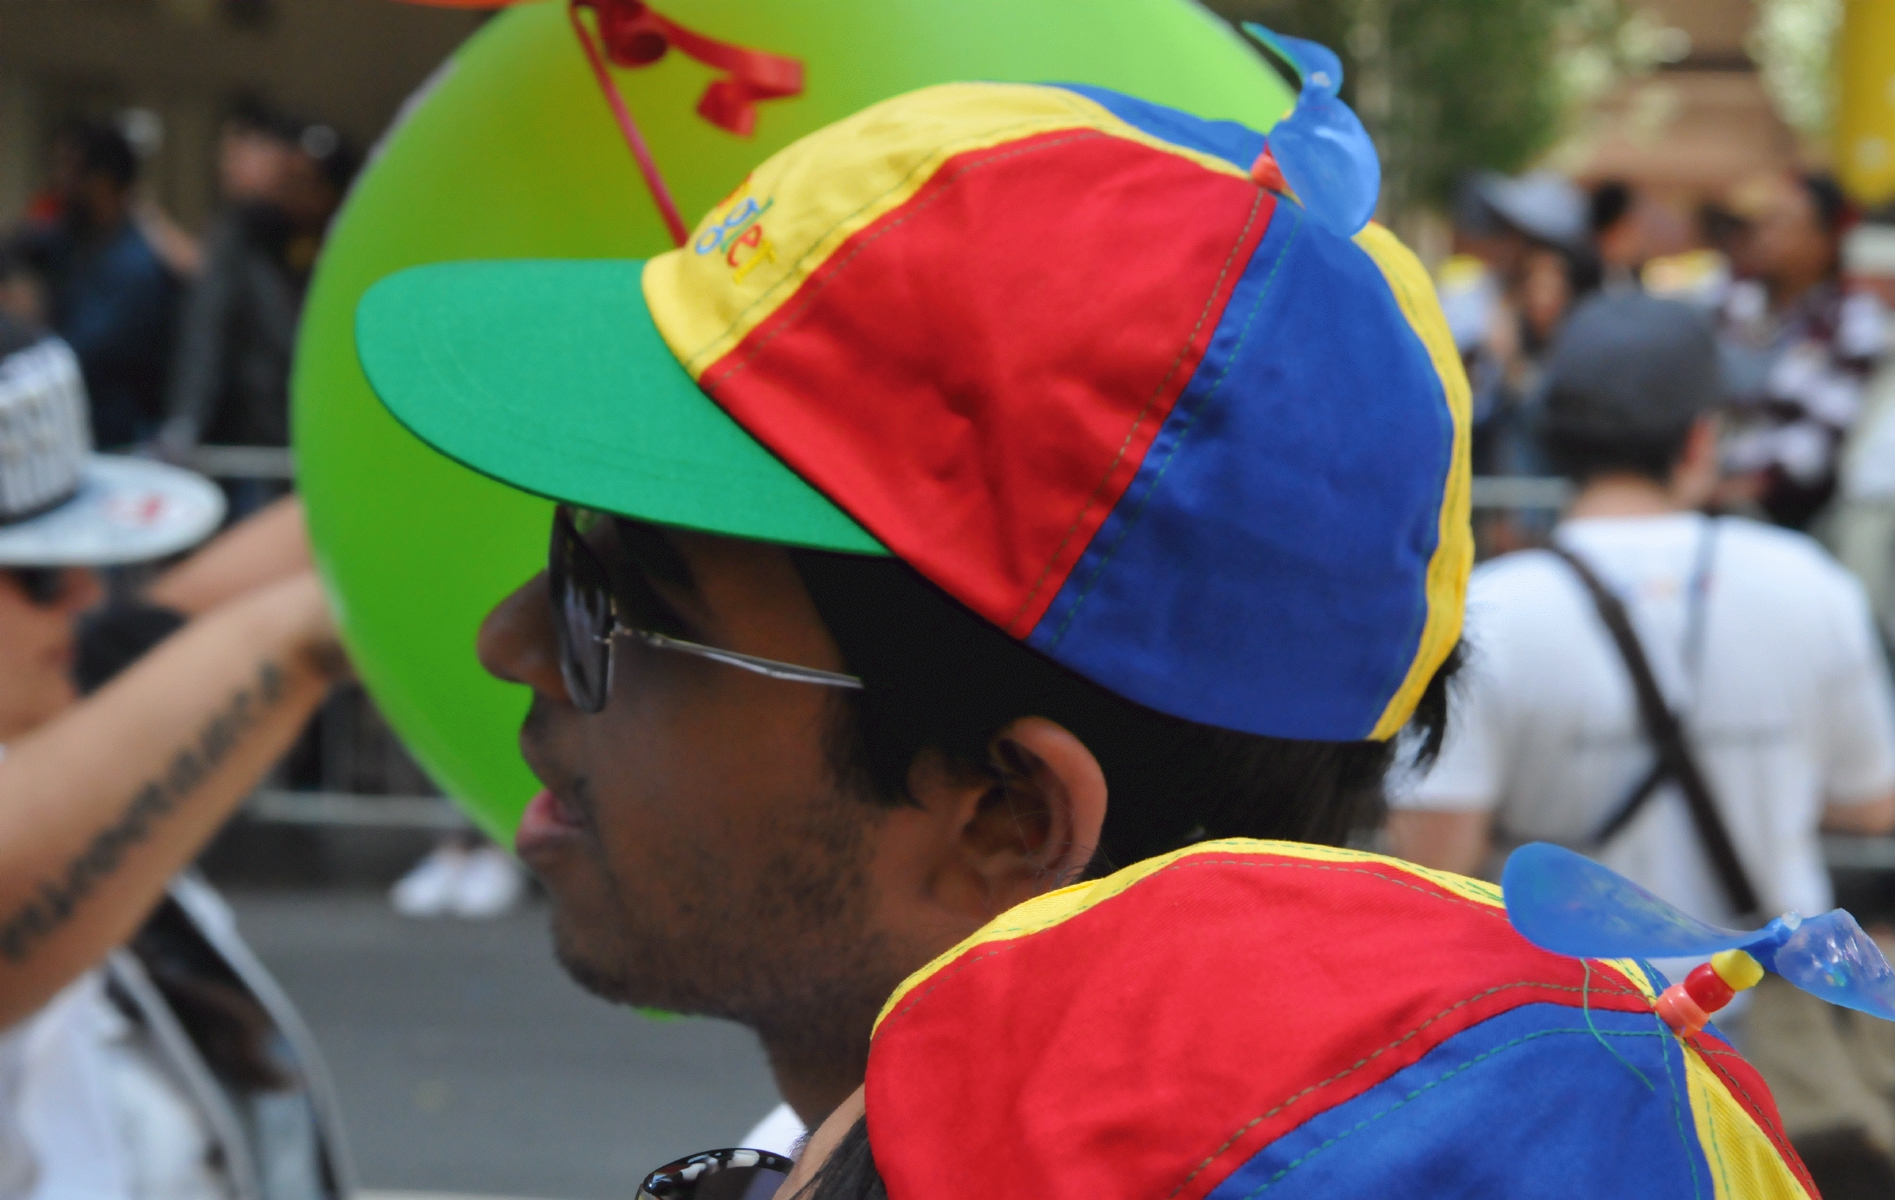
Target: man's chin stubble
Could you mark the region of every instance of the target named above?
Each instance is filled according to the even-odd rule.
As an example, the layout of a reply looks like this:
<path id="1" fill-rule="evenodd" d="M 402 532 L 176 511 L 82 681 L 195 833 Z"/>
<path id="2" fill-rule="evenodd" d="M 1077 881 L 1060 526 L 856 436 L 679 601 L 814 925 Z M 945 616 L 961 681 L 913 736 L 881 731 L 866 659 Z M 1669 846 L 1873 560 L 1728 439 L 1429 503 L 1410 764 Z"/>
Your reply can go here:
<path id="1" fill-rule="evenodd" d="M 684 892 L 695 901 L 663 919 L 677 927 L 668 937 L 649 926 L 655 915 L 600 852 L 595 859 L 615 914 L 611 932 L 590 945 L 562 920 L 556 903 L 553 921 L 556 958 L 579 986 L 609 1002 L 734 1021 L 753 1029 L 778 1051 L 818 1053 L 861 1042 L 865 1054 L 867 1031 L 883 1001 L 906 974 L 903 959 L 868 919 L 863 810 L 854 799 L 835 798 L 773 832 L 781 841 L 778 854 L 737 890 L 715 885 L 716 871 L 701 871 Z"/>

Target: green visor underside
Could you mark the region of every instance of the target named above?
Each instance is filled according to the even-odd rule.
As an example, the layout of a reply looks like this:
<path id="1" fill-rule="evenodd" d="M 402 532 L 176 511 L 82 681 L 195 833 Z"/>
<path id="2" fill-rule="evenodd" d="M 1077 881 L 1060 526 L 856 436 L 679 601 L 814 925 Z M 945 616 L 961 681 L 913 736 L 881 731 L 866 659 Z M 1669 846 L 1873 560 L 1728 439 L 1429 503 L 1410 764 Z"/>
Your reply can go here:
<path id="1" fill-rule="evenodd" d="M 642 261 L 519 260 L 446 263 L 404 270 L 380 281 L 366 292 L 356 312 L 357 351 L 371 387 L 400 422 L 439 452 L 504 483 L 545 497 L 652 522 L 734 537 L 859 554 L 887 554 L 875 538 L 749 435 L 695 385 L 657 332 L 641 290 Z"/>

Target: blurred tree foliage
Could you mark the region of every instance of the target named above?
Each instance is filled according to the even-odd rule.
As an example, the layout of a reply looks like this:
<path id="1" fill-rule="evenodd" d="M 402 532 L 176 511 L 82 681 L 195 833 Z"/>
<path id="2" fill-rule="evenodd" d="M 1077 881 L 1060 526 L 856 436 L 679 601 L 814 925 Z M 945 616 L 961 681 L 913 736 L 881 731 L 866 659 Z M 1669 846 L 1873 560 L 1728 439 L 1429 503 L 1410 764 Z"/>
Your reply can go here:
<path id="1" fill-rule="evenodd" d="M 1749 40 L 1749 51 L 1759 64 L 1766 84 L 1778 109 L 1792 127 L 1811 138 L 1819 138 L 1829 131 L 1837 98 L 1833 49 L 1843 18 L 1844 0 L 1758 0 L 1758 19 Z"/>
<path id="2" fill-rule="evenodd" d="M 1517 172 L 1556 141 L 1575 102 L 1604 88 L 1622 64 L 1621 42 L 1627 19 L 1625 0 L 1209 0 L 1212 8 L 1233 21 L 1256 21 L 1279 32 L 1320 41 L 1344 58 L 1345 94 L 1374 136 L 1383 159 L 1385 211 L 1446 207 L 1461 179 L 1478 167 Z"/>

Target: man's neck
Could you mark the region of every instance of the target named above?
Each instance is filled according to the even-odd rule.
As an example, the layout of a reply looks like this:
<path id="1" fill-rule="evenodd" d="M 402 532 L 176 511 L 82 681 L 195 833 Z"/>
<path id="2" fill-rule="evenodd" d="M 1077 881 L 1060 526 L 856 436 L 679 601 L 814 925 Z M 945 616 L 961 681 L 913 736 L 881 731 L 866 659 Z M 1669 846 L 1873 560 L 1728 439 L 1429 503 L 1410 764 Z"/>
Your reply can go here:
<path id="1" fill-rule="evenodd" d="M 810 1054 L 807 1048 L 788 1049 L 768 1037 L 762 1037 L 780 1095 L 806 1127 L 812 1130 L 862 1083 L 865 1072 L 865 1055 Z M 839 1067 L 838 1059 L 847 1064 Z"/>
<path id="2" fill-rule="evenodd" d="M 1584 486 L 1566 511 L 1565 519 L 1614 518 L 1668 515 L 1684 511 L 1686 507 L 1679 502 L 1670 488 L 1647 477 L 1629 473 L 1596 477 Z"/>

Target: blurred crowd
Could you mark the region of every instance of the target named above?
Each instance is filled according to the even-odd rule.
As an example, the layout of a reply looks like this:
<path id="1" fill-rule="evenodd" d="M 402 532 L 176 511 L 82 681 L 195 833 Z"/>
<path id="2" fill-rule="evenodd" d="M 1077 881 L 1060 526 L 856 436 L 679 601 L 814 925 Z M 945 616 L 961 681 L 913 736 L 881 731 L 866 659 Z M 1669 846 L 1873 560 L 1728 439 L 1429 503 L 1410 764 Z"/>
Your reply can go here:
<path id="1" fill-rule="evenodd" d="M 1544 446 L 1545 359 L 1569 314 L 1589 295 L 1633 290 L 1686 303 L 1706 314 L 1718 337 L 1721 386 L 1717 506 L 1846 546 L 1863 506 L 1880 507 L 1895 490 L 1895 425 L 1886 420 L 1895 377 L 1882 369 L 1890 339 L 1887 299 L 1895 296 L 1895 225 L 1864 218 L 1827 174 L 1774 171 L 1758 175 L 1687 211 L 1621 180 L 1599 181 L 1589 191 L 1549 170 L 1511 178 L 1488 172 L 1467 182 L 1454 214 L 1454 254 L 1440 270 L 1441 295 L 1475 390 L 1475 474 L 1490 476 L 1555 476 Z M 1489 553 L 1535 542 L 1545 525 L 1511 515 L 1489 517 L 1482 530 Z M 1857 549 L 1849 557 L 1886 612 L 1887 568 Z"/>
<path id="2" fill-rule="evenodd" d="M 49 174 L 18 228 L 0 237 L 0 312 L 55 331 L 79 356 L 96 443 L 107 449 L 146 448 L 180 459 L 199 443 L 283 447 L 289 443 L 289 366 L 303 301 L 322 240 L 359 164 L 359 153 L 334 127 L 247 103 L 228 116 L 221 133 L 218 160 L 219 214 L 201 240 L 181 228 L 138 186 L 141 161 L 132 139 L 112 122 L 75 122 L 59 130 L 53 140 Z M 239 513 L 259 507 L 269 489 L 254 485 L 231 497 Z"/>
<path id="3" fill-rule="evenodd" d="M 1492 506 L 1475 518 L 1487 561 L 1470 580 L 1465 637 L 1469 662 L 1439 761 L 1395 796 L 1389 838 L 1400 856 L 1457 872 L 1495 876 L 1507 852 L 1526 841 L 1552 841 L 1593 856 L 1700 920 L 1743 929 L 1790 911 L 1814 915 L 1836 903 L 1821 837 L 1895 832 L 1895 716 L 1888 661 L 1895 634 L 1895 367 L 1887 353 L 1895 278 L 1895 227 L 1861 217 L 1826 175 L 1760 174 L 1686 215 L 1620 181 L 1585 190 L 1547 171 L 1518 178 L 1483 174 L 1465 187 L 1440 291 L 1473 388 L 1475 475 L 1561 477 L 1571 488 L 1560 510 Z M 1829 1196 L 1886 1195 L 1895 1187 L 1895 1047 L 1885 1023 L 1851 1020 L 1769 979 L 1718 1020 L 1769 1080 L 1789 1132 Z M 1661 963 L 1675 977 L 1696 964 Z"/>

